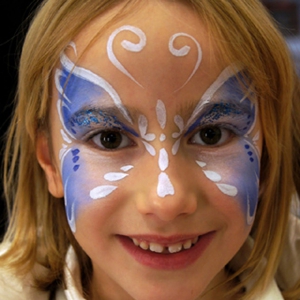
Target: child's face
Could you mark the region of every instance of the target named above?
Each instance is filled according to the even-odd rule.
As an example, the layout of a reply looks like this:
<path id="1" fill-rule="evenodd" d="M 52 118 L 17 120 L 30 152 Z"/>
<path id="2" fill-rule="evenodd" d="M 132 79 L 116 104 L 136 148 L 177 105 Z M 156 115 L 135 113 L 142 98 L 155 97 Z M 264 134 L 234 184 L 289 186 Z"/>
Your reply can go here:
<path id="1" fill-rule="evenodd" d="M 248 236 L 254 217 L 258 195 L 261 142 L 257 105 L 245 96 L 237 79 L 217 55 L 217 50 L 198 16 L 189 9 L 179 4 L 146 5 L 106 30 L 84 54 L 75 68 L 73 64 L 91 38 L 105 22 L 103 18 L 99 18 L 83 31 L 70 45 L 61 58 L 62 66 L 56 71 L 51 116 L 53 144 L 56 161 L 60 164 L 67 216 L 71 227 L 79 243 L 92 260 L 94 273 L 93 281 L 96 292 L 100 295 L 115 293 L 115 298 L 154 299 L 196 299 L 213 282 L 218 282 L 222 269 L 236 253 Z"/>

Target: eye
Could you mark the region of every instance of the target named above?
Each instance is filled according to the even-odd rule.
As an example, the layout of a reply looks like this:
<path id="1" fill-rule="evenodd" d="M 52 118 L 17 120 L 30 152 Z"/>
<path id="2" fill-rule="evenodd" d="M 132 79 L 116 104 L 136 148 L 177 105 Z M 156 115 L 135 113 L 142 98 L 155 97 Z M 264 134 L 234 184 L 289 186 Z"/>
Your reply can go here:
<path id="1" fill-rule="evenodd" d="M 192 144 L 197 144 L 205 146 L 217 146 L 221 145 L 225 143 L 230 139 L 232 134 L 230 130 L 223 128 L 222 128 L 215 126 L 209 126 L 211 127 L 206 127 L 201 129 L 195 134 L 192 136 L 191 140 L 190 140 Z"/>
<path id="2" fill-rule="evenodd" d="M 102 149 L 107 150 L 114 150 L 124 148 L 132 144 L 132 142 L 130 138 L 124 134 L 118 131 L 103 131 L 93 136 L 91 140 L 98 146 Z"/>

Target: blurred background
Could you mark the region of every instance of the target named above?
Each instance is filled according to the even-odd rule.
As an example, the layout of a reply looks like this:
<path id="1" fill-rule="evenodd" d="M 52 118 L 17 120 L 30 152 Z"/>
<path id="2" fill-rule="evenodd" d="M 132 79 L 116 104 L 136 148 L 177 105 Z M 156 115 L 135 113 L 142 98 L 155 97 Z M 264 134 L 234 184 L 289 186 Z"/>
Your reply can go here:
<path id="1" fill-rule="evenodd" d="M 39 0 L 0 0 L 0 7 L 1 32 L 0 37 L 0 53 L 1 59 L 0 63 L 1 81 L 1 92 L 0 101 L 1 105 L 0 114 L 0 161 L 1 163 L 0 176 L 0 241 L 1 241 L 6 225 L 7 216 L 5 202 L 3 195 L 2 180 L 2 162 L 5 133 L 8 127 L 13 105 L 17 80 L 17 73 L 19 58 L 24 37 L 29 25 L 32 13 L 41 1 Z"/>
<path id="2" fill-rule="evenodd" d="M 33 13 L 36 8 L 41 2 L 41 0 L 1 0 L 0 5 L 0 11 L 2 24 L 1 28 L 0 43 L 1 64 L 0 68 L 2 81 L 1 86 L 1 91 L 0 142 L 1 147 L 0 158 L 2 163 L 2 151 L 4 144 L 5 133 L 8 126 L 13 105 L 17 80 L 17 74 L 18 64 L 21 47 Z M 280 29 L 284 35 L 293 57 L 299 74 L 300 74 L 300 0 L 262 0 L 262 1 L 276 21 Z M 3 195 L 2 183 L 0 186 L 0 241 L 2 237 L 6 226 L 6 216 L 5 201 Z"/>
<path id="3" fill-rule="evenodd" d="M 288 45 L 290 49 L 296 65 L 299 76 L 300 74 L 300 0 L 262 0 L 265 6 L 267 7 L 271 14 L 277 22 L 279 27 L 281 31 L 284 35 L 286 39 Z"/>

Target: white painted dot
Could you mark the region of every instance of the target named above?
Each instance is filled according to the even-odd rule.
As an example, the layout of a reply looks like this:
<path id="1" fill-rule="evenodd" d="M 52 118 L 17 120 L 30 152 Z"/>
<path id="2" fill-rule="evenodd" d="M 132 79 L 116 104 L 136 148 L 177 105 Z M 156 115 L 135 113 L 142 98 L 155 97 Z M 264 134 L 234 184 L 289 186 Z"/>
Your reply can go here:
<path id="1" fill-rule="evenodd" d="M 167 151 L 164 148 L 160 150 L 159 157 L 159 167 L 161 171 L 165 171 L 168 168 L 169 164 L 169 160 Z"/>
<path id="2" fill-rule="evenodd" d="M 206 166 L 207 164 L 204 162 L 200 161 L 196 161 L 197 164 L 202 168 Z"/>
<path id="3" fill-rule="evenodd" d="M 175 191 L 174 192 L 174 188 L 167 174 L 165 173 L 161 173 L 159 176 L 158 180 L 157 193 L 159 197 L 163 198 L 168 195 L 174 195 Z"/>
<path id="4" fill-rule="evenodd" d="M 99 186 L 90 191 L 90 197 L 95 200 L 99 199 L 104 198 L 110 194 L 115 190 L 118 188 L 115 186 L 107 185 L 103 185 L 105 186 Z"/>
<path id="5" fill-rule="evenodd" d="M 159 123 L 161 128 L 164 129 L 166 125 L 166 108 L 164 104 L 161 100 L 158 100 L 157 102 L 156 111 L 157 119 Z"/>
<path id="6" fill-rule="evenodd" d="M 217 173 L 212 171 L 203 171 L 207 178 L 212 181 L 214 182 L 218 182 L 221 181 L 222 177 Z"/>
<path id="7" fill-rule="evenodd" d="M 143 138 L 147 141 L 154 141 L 156 137 L 156 135 L 151 133 L 149 133 L 143 136 Z"/>
<path id="8" fill-rule="evenodd" d="M 133 169 L 133 166 L 131 165 L 127 165 L 129 166 L 124 166 L 119 169 L 125 172 L 129 171 L 129 170 Z"/>
<path id="9" fill-rule="evenodd" d="M 112 173 L 108 173 L 104 175 L 104 179 L 108 181 L 111 181 L 112 182 L 121 180 L 128 176 L 129 175 L 124 173 L 110 172 Z"/>
<path id="10" fill-rule="evenodd" d="M 179 140 L 177 140 L 174 144 L 172 148 L 172 154 L 175 155 L 177 154 L 180 146 L 181 140 L 180 138 Z"/>
<path id="11" fill-rule="evenodd" d="M 148 143 L 144 141 L 142 141 L 146 149 L 149 153 L 150 155 L 154 156 L 156 155 L 156 151 L 154 147 Z"/>
<path id="12" fill-rule="evenodd" d="M 236 187 L 226 184 L 217 184 L 217 186 L 223 194 L 233 197 L 237 195 L 238 191 Z"/>
<path id="13" fill-rule="evenodd" d="M 160 137 L 160 141 L 162 142 L 166 140 L 166 135 L 165 134 L 161 134 Z"/>

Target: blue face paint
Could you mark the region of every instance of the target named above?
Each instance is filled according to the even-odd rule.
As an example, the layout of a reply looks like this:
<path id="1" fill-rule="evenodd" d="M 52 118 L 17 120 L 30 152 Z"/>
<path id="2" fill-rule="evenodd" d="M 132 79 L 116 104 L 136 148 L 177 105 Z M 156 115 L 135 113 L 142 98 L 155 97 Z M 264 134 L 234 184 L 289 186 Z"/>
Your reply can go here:
<path id="1" fill-rule="evenodd" d="M 237 135 L 243 136 L 248 132 L 254 121 L 255 114 L 253 105 L 249 99 L 245 99 L 242 103 L 237 103 L 231 100 L 226 102 L 221 101 L 220 103 L 210 103 L 205 106 L 201 112 L 200 116 L 194 121 L 185 134 L 186 137 L 197 128 L 207 126 L 220 126 L 232 131 Z"/>
<path id="2" fill-rule="evenodd" d="M 198 159 L 205 163 L 204 172 L 212 171 L 220 175 L 222 180 L 216 184 L 219 188 L 225 185 L 236 188 L 237 192 L 235 196 L 239 199 L 249 225 L 252 223 L 257 205 L 259 190 L 259 184 L 260 162 L 259 154 L 252 136 L 254 136 L 253 130 L 255 126 L 256 120 L 257 108 L 254 102 L 246 96 L 244 90 L 241 86 L 243 82 L 242 75 L 238 74 L 229 78 L 215 91 L 210 100 L 203 105 L 196 115 L 195 119 L 187 129 L 185 136 L 189 135 L 206 127 L 216 127 L 229 130 L 234 138 L 231 143 L 214 148 L 210 146 L 208 151 L 202 146 Z M 253 93 L 249 92 L 249 97 L 254 98 Z"/>
<path id="3" fill-rule="evenodd" d="M 59 92 L 61 103 L 60 113 L 64 127 L 68 134 L 76 139 L 82 139 L 88 132 L 103 128 L 105 130 L 118 130 L 127 132 L 137 137 L 138 137 L 138 133 L 124 123 L 121 119 L 125 119 L 124 118 L 109 95 L 106 90 L 84 78 L 80 77 L 73 73 L 68 72 L 68 70 L 62 66 L 62 70 L 57 71 L 56 80 L 57 89 Z"/>
<path id="4" fill-rule="evenodd" d="M 67 218 L 72 231 L 76 232 L 76 221 L 80 207 L 85 203 L 89 203 L 91 200 L 90 191 L 102 184 L 104 187 L 111 186 L 111 183 L 106 183 L 104 179 L 99 176 L 99 168 L 104 171 L 106 167 L 111 167 L 107 162 L 106 157 L 89 153 L 88 147 L 85 147 L 85 142 L 95 135 L 103 131 L 119 131 L 130 134 L 136 137 L 140 136 L 131 127 L 125 124 L 131 121 L 130 116 L 122 105 L 118 96 L 113 89 L 105 80 L 86 70 L 75 67 L 74 72 L 66 69 L 63 63 L 61 69 L 56 71 L 55 81 L 59 97 L 57 108 L 63 128 L 61 132 L 64 140 L 70 146 L 64 145 L 61 151 L 62 173 L 62 177 L 64 185 L 64 194 Z"/>
<path id="5" fill-rule="evenodd" d="M 94 132 L 98 130 L 112 130 L 123 131 L 131 134 L 136 137 L 139 137 L 138 133 L 131 128 L 127 126 L 117 118 L 114 114 L 114 108 L 111 113 L 109 109 L 89 108 L 91 109 L 83 109 L 77 112 L 73 115 L 69 117 L 68 121 L 66 121 L 65 125 L 72 133 L 77 139 L 81 139 L 85 137 L 89 132 Z"/>
<path id="6" fill-rule="evenodd" d="M 64 184 L 64 193 L 66 212 L 67 218 L 71 229 L 74 233 L 76 230 L 76 222 L 75 222 L 77 215 L 79 203 L 76 199 L 78 198 L 78 190 L 75 188 L 79 185 L 80 171 L 84 171 L 79 167 L 81 167 L 80 162 L 80 150 L 77 148 L 71 148 L 65 155 L 63 161 L 62 176 Z"/>

